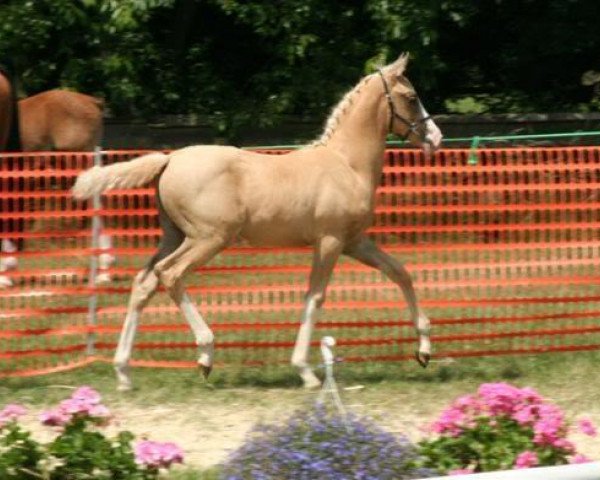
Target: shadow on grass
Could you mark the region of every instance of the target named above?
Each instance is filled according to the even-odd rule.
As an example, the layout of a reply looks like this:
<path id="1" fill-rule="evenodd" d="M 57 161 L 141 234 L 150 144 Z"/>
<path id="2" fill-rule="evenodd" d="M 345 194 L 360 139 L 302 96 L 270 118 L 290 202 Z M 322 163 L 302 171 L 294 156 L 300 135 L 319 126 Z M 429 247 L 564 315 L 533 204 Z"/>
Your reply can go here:
<path id="1" fill-rule="evenodd" d="M 180 370 L 137 368 L 132 370 L 132 377 L 136 390 L 126 394 L 115 392 L 116 382 L 112 366 L 104 364 L 96 364 L 77 370 L 37 377 L 4 379 L 0 384 L 0 404 L 14 401 L 15 397 L 32 404 L 44 404 L 53 403 L 65 398 L 69 390 L 81 385 L 91 385 L 110 399 L 128 398 L 145 402 L 170 400 L 184 402 L 192 395 L 238 388 L 298 389 L 303 386 L 294 368 L 286 366 L 261 368 L 227 368 L 214 371 L 209 382 L 205 382 L 196 370 Z M 355 384 L 370 385 L 401 383 L 416 384 L 441 384 L 464 381 L 483 382 L 496 381 L 543 382 L 551 378 L 578 377 L 585 381 L 595 375 L 600 359 L 600 352 L 578 352 L 580 353 L 530 355 L 524 356 L 464 359 L 431 364 L 427 369 L 423 369 L 413 362 L 393 363 L 338 363 L 335 367 L 335 376 L 341 387 Z M 323 377 L 323 370 L 316 369 L 317 376 Z"/>

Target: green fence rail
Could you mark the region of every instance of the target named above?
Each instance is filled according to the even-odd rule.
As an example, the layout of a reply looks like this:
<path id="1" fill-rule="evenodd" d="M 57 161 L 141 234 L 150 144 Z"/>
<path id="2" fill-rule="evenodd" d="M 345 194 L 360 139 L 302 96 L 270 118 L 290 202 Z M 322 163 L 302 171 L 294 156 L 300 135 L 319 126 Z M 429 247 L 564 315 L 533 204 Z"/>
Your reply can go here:
<path id="1" fill-rule="evenodd" d="M 577 131 L 573 132 L 548 133 L 536 134 L 503 135 L 495 136 L 480 136 L 444 138 L 443 143 L 444 145 L 456 143 L 468 143 L 471 149 L 471 153 L 468 160 L 469 164 L 473 165 L 477 164 L 477 156 L 476 152 L 482 143 L 492 142 L 496 142 L 536 140 L 553 140 L 567 138 L 594 137 L 600 137 L 600 131 Z M 274 145 L 272 146 L 252 146 L 246 148 L 253 149 L 296 149 L 301 148 L 305 145 Z M 386 142 L 388 147 L 401 147 L 410 143 L 403 140 L 390 140 Z"/>

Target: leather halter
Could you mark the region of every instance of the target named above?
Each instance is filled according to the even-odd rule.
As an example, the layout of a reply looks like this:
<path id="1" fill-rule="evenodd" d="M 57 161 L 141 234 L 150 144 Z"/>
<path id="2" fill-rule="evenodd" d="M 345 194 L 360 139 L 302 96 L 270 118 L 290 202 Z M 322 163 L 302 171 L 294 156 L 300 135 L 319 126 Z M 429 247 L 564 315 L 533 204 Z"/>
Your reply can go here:
<path id="1" fill-rule="evenodd" d="M 427 141 L 426 136 L 419 134 L 418 129 L 421 124 L 431 119 L 431 116 L 427 116 L 419 119 L 413 122 L 410 121 L 397 112 L 392 98 L 389 86 L 381 70 L 377 70 L 383 82 L 385 94 L 390 110 L 390 115 L 388 129 L 388 133 L 393 133 L 394 120 L 398 120 L 408 127 L 407 132 L 403 135 L 402 140 L 407 140 L 410 135 L 413 134 L 419 136 L 421 141 L 423 142 Z"/>

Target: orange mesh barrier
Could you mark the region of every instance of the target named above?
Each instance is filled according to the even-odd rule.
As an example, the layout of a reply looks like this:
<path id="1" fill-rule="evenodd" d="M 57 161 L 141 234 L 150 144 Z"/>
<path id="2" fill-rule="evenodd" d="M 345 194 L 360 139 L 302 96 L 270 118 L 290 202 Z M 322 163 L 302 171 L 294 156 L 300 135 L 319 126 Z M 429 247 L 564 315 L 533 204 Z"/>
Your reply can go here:
<path id="1" fill-rule="evenodd" d="M 468 165 L 469 150 L 442 150 L 429 160 L 413 150 L 388 150 L 381 186 L 377 194 L 376 222 L 369 234 L 386 250 L 405 261 L 414 278 L 421 304 L 433 321 L 434 354 L 438 358 L 594 350 L 600 347 L 600 147 L 480 149 L 477 165 Z M 94 164 L 92 153 L 0 154 L 0 238 L 11 240 L 20 247 L 16 254 L 1 253 L 0 260 L 16 255 L 19 269 L 1 273 L 15 284 L 0 291 L 0 376 L 34 375 L 111 360 L 125 312 L 131 279 L 153 253 L 160 234 L 155 209 L 153 188 L 113 191 L 103 195 L 101 211 L 72 200 L 68 191 L 79 171 Z M 300 318 L 311 258 L 308 248 L 273 249 L 249 247 L 240 243 L 218 255 L 212 262 L 192 274 L 186 284 L 216 333 L 216 366 L 287 364 Z M 335 271 L 313 344 L 328 333 L 338 340 L 338 353 L 348 361 L 398 361 L 411 358 L 417 341 L 399 289 L 377 272 L 343 257 Z M 190 330 L 162 290 L 145 310 L 134 349 L 134 365 L 178 368 L 195 367 L 196 351 Z M 109 252 L 118 258 L 110 269 L 113 282 L 94 288 L 89 287 L 90 256 Z M 91 219 L 97 212 L 103 220 L 102 234 L 112 236 L 112 248 L 91 248 Z M 144 152 L 104 152 L 104 164 L 129 159 Z"/>

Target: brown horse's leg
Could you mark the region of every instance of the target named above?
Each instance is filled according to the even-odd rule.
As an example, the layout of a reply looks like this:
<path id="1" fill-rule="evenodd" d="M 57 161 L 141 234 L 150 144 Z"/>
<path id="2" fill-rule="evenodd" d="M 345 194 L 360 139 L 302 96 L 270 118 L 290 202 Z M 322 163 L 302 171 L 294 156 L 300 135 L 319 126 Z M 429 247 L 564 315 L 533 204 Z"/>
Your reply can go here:
<path id="1" fill-rule="evenodd" d="M 204 264 L 225 247 L 227 243 L 218 236 L 213 238 L 199 239 L 186 238 L 178 249 L 155 266 L 155 272 L 166 288 L 171 298 L 178 307 L 192 330 L 199 349 L 198 363 L 204 377 L 208 377 L 213 366 L 214 342 L 214 334 L 186 292 L 182 280 L 183 276 L 194 267 Z"/>
<path id="2" fill-rule="evenodd" d="M 369 239 L 365 236 L 344 251 L 344 253 L 367 265 L 377 269 L 383 273 L 400 287 L 405 297 L 410 311 L 410 315 L 419 338 L 419 346 L 416 357 L 418 361 L 423 367 L 427 366 L 431 355 L 430 334 L 430 321 L 423 311 L 419 308 L 411 277 L 403 265 L 393 257 L 383 251 Z"/>
<path id="3" fill-rule="evenodd" d="M 343 244 L 336 237 L 328 236 L 321 239 L 314 249 L 312 268 L 309 280 L 309 289 L 306 296 L 305 306 L 300 327 L 291 360 L 291 364 L 297 368 L 306 388 L 314 388 L 319 386 L 320 382 L 313 372 L 308 362 L 308 355 L 312 333 L 318 312 L 325 300 L 326 289 L 336 262 L 342 250 Z"/>
<path id="4" fill-rule="evenodd" d="M 13 283 L 11 277 L 1 274 L 17 268 L 17 258 L 14 254 L 22 248 L 23 243 L 22 232 L 24 231 L 25 221 L 22 215 L 25 210 L 25 200 L 22 198 L 10 198 L 3 201 L 6 213 L 14 215 L 14 218 L 4 220 L 0 219 L 0 233 L 5 234 L 10 234 L 10 237 L 3 238 L 0 242 L 0 251 L 6 255 L 0 258 L 0 289 L 12 287 Z M 26 190 L 25 181 L 18 172 L 23 169 L 23 157 L 10 155 L 2 161 L 9 163 L 7 170 L 15 172 L 15 176 L 1 181 L 6 187 L 6 191 L 18 194 L 22 193 Z"/>

